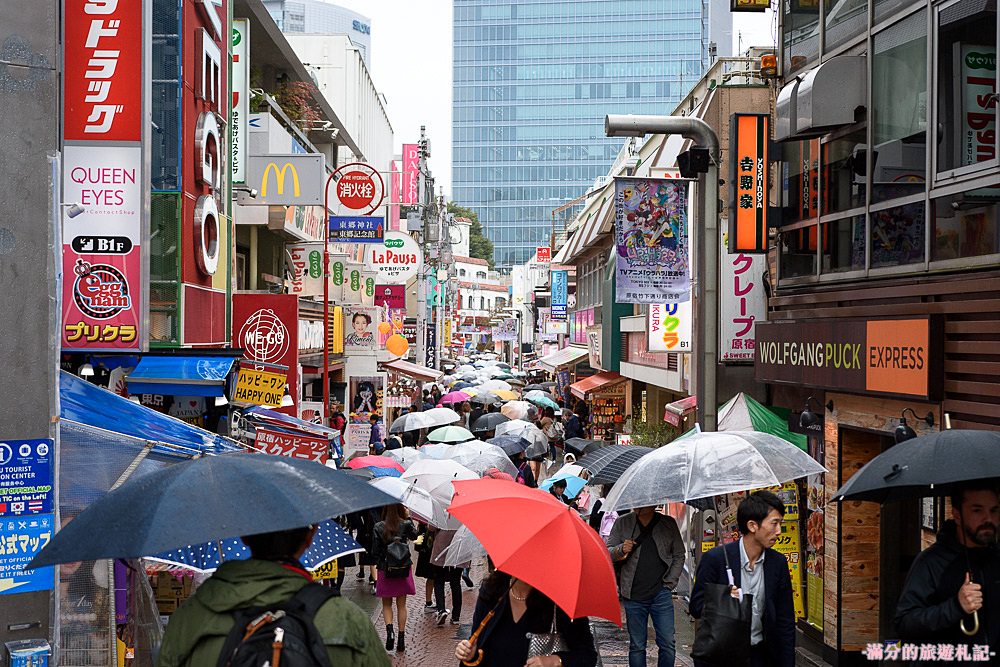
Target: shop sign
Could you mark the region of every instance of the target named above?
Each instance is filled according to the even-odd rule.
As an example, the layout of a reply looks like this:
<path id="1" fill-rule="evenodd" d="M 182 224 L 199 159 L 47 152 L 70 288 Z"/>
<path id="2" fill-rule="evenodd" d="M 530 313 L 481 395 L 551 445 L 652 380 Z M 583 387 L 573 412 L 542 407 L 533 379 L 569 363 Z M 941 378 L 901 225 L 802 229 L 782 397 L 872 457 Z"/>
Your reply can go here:
<path id="1" fill-rule="evenodd" d="M 53 512 L 53 441 L 48 439 L 0 441 L 0 517 L 21 516 Z"/>
<path id="2" fill-rule="evenodd" d="M 546 246 L 547 247 L 536 247 L 536 262 L 540 264 L 545 263 L 551 263 L 551 248 Z"/>
<path id="3" fill-rule="evenodd" d="M 677 303 L 649 304 L 647 316 L 647 336 L 649 352 L 690 352 L 692 348 L 692 306 L 691 301 Z"/>
<path id="4" fill-rule="evenodd" d="M 288 285 L 288 293 L 300 296 L 319 296 L 323 294 L 323 258 L 324 248 L 322 243 L 285 243 L 286 252 L 285 259 L 287 268 L 292 277 Z"/>
<path id="5" fill-rule="evenodd" d="M 330 445 L 326 439 L 257 427 L 256 426 L 255 447 L 263 453 L 267 454 L 314 461 L 325 464 L 328 458 Z"/>
<path id="6" fill-rule="evenodd" d="M 230 130 L 232 179 L 234 183 L 243 183 L 245 179 L 245 166 L 249 111 L 249 23 L 247 19 L 234 19 L 232 25 L 232 103 L 230 115 Z"/>
<path id="7" fill-rule="evenodd" d="M 568 323 L 564 321 L 562 322 L 550 320 L 545 323 L 545 329 L 544 333 L 550 335 L 563 335 L 568 333 Z"/>
<path id="8" fill-rule="evenodd" d="M 595 326 L 589 326 L 586 330 L 589 359 L 589 365 L 595 369 L 603 369 L 601 363 L 603 332 L 603 326 L 599 324 Z"/>
<path id="9" fill-rule="evenodd" d="M 405 205 L 415 205 L 419 203 L 419 159 L 420 153 L 418 144 L 403 144 L 403 153 L 402 190 L 401 203 Z"/>
<path id="10" fill-rule="evenodd" d="M 307 242 L 321 241 L 324 237 L 325 231 L 324 227 L 325 219 L 322 207 L 318 206 L 289 206 L 284 209 L 283 228 L 289 235 Z M 272 224 L 274 218 L 273 213 L 278 212 L 279 217 L 281 208 L 275 206 L 271 211 L 272 215 L 269 215 L 269 229 L 280 229 L 283 227 Z"/>
<path id="11" fill-rule="evenodd" d="M 731 184 L 729 244 L 729 252 L 767 253 L 768 164 L 769 116 L 765 114 L 732 114 L 730 130 L 731 143 L 734 148 L 731 152 Z"/>
<path id="12" fill-rule="evenodd" d="M 385 231 L 382 245 L 373 245 L 365 250 L 365 263 L 369 269 L 378 273 L 378 283 L 385 284 L 404 285 L 411 279 L 416 276 L 422 267 L 423 259 L 420 246 L 408 233 L 396 231 Z"/>
<path id="13" fill-rule="evenodd" d="M 615 177 L 615 248 L 617 301 L 621 303 L 643 304 L 690 301 L 690 271 L 688 241 L 689 185 L 688 181 L 647 178 L 629 178 Z"/>
<path id="14" fill-rule="evenodd" d="M 406 286 L 397 284 L 390 285 L 376 284 L 375 291 L 375 305 L 387 307 L 391 310 L 398 311 L 405 311 L 406 307 Z"/>
<path id="15" fill-rule="evenodd" d="M 425 365 L 430 368 L 437 368 L 437 340 L 436 327 L 429 324 L 425 328 Z"/>
<path id="16" fill-rule="evenodd" d="M 85 210 L 74 218 L 64 217 L 62 325 L 61 338 L 63 350 L 139 350 L 142 315 L 142 266 L 140 245 L 143 215 L 142 148 L 137 144 L 124 146 L 92 145 L 66 145 L 63 154 L 63 196 L 67 201 L 80 204 Z"/>
<path id="17" fill-rule="evenodd" d="M 375 414 L 383 417 L 384 383 L 384 376 L 350 376 L 349 381 L 349 421 L 347 428 L 345 458 L 355 453 L 367 453 L 371 434 L 370 415 Z"/>
<path id="18" fill-rule="evenodd" d="M 966 166 L 996 159 L 996 46 L 961 44 L 960 79 L 962 83 L 962 94 L 956 101 L 961 105 L 960 116 L 962 120 L 959 125 L 961 133 L 959 145 L 961 152 L 959 166 Z"/>
<path id="19" fill-rule="evenodd" d="M 492 329 L 491 334 L 494 342 L 503 341 L 516 341 L 518 338 L 518 320 L 515 318 L 504 318 L 497 323 Z"/>
<path id="20" fill-rule="evenodd" d="M 241 367 L 237 379 L 231 402 L 235 404 L 249 404 L 267 407 L 279 407 L 284 394 L 284 388 L 286 381 L 285 374 L 252 367 Z"/>
<path id="21" fill-rule="evenodd" d="M 298 296 L 281 294 L 238 293 L 233 295 L 232 310 L 232 339 L 234 347 L 242 348 L 248 361 L 284 366 L 288 369 L 286 381 L 295 405 L 276 409 L 295 416 L 297 411 L 299 382 L 298 363 Z"/>
<path id="22" fill-rule="evenodd" d="M 783 322 L 762 322 L 757 324 L 755 354 L 755 377 L 757 381 L 829 389 L 936 400 L 939 396 L 942 384 L 943 327 L 940 318 L 924 317 L 905 319 L 831 319 L 819 321 Z"/>
<path id="23" fill-rule="evenodd" d="M 241 198 L 240 204 L 248 206 L 292 205 L 301 206 L 323 206 L 324 202 L 323 188 L 325 183 L 325 156 L 321 154 L 310 153 L 306 154 L 291 154 L 249 155 L 246 164 L 246 182 L 257 190 L 256 198 Z"/>
<path id="24" fill-rule="evenodd" d="M 0 544 L 6 545 L 0 554 L 0 594 L 21 593 L 50 590 L 54 587 L 54 567 L 31 569 L 24 569 L 51 540 L 55 530 L 54 514 L 39 514 L 32 517 L 0 519 Z"/>
<path id="25" fill-rule="evenodd" d="M 382 322 L 383 308 L 376 306 L 350 306 L 345 309 L 344 352 L 374 352 L 376 348 L 376 335 L 378 326 Z"/>
<path id="26" fill-rule="evenodd" d="M 564 322 L 567 320 L 568 311 L 568 272 L 564 270 L 556 270 L 551 272 L 550 276 L 551 296 L 551 316 L 553 320 Z"/>
<path id="27" fill-rule="evenodd" d="M 727 246 L 725 231 L 720 239 L 720 276 L 719 341 L 720 359 L 725 362 L 744 361 L 748 362 L 754 359 L 755 339 L 755 325 L 766 321 L 766 294 L 764 288 L 764 276 L 767 270 L 766 256 L 741 253 L 729 253 Z"/>
<path id="28" fill-rule="evenodd" d="M 449 348 L 452 346 L 452 320 L 449 318 L 445 318 L 442 323 L 443 339 L 443 348 Z"/>
<path id="29" fill-rule="evenodd" d="M 384 217 L 378 216 L 329 216 L 329 242 L 370 243 L 383 244 L 385 235 Z"/>
<path id="30" fill-rule="evenodd" d="M 370 215 L 381 205 L 385 197 L 385 188 L 383 179 L 376 169 L 366 163 L 348 163 L 338 168 L 333 175 L 336 197 L 342 213 L 358 212 L 362 215 Z"/>
<path id="31" fill-rule="evenodd" d="M 171 404 L 167 412 L 170 416 L 187 421 L 199 419 L 206 413 L 206 406 L 204 397 L 200 396 L 174 396 Z"/>

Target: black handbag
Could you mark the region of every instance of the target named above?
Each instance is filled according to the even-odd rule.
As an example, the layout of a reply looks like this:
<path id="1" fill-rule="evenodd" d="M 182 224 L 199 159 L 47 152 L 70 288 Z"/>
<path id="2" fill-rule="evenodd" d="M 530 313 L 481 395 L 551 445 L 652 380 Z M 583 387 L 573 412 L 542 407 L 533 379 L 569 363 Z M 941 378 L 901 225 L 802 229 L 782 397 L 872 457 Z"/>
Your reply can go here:
<path id="1" fill-rule="evenodd" d="M 693 658 L 721 664 L 742 664 L 749 659 L 750 649 L 752 614 L 752 594 L 743 593 L 742 599 L 732 597 L 730 585 L 704 583 L 704 605 L 691 654 Z M 724 544 L 722 548 L 726 563 L 726 570 L 731 583 L 733 579 Z"/>

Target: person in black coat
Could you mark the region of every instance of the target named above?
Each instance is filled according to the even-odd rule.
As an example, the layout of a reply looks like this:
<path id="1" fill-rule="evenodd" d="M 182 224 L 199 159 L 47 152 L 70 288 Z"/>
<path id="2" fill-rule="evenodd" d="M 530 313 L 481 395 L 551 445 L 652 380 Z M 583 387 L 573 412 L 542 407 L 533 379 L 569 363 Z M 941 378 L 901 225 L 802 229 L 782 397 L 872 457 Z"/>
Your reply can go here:
<path id="1" fill-rule="evenodd" d="M 785 556 L 771 548 L 780 536 L 784 504 L 774 493 L 759 491 L 748 496 L 739 506 L 737 512 L 737 523 L 742 536 L 740 540 L 714 548 L 704 554 L 698 566 L 688 609 L 693 617 L 701 618 L 704 607 L 705 583 L 728 585 L 727 560 L 732 570 L 735 588 L 753 594 L 753 618 L 751 630 L 751 650 L 750 667 L 795 667 L 795 615 L 790 574 Z M 695 660 L 695 667 L 712 667 L 713 663 Z"/>

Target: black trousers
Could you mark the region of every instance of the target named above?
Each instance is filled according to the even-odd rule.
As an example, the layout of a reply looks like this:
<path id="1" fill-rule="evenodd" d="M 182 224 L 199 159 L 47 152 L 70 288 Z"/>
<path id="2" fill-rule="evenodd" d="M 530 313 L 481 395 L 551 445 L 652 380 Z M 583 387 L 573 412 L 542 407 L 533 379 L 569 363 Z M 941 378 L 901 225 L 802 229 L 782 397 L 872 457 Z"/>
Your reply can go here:
<path id="1" fill-rule="evenodd" d="M 462 596 L 461 579 L 462 569 L 455 567 L 440 567 L 438 575 L 434 580 L 434 585 L 436 604 L 438 612 L 446 610 L 445 599 L 445 591 L 444 589 L 446 581 L 450 586 L 452 601 L 452 611 L 451 616 L 452 620 L 456 621 L 460 620 L 462 607 Z"/>
<path id="2" fill-rule="evenodd" d="M 749 665 L 751 667 L 768 667 L 768 650 L 765 642 L 763 641 L 755 645 L 751 646 Z"/>

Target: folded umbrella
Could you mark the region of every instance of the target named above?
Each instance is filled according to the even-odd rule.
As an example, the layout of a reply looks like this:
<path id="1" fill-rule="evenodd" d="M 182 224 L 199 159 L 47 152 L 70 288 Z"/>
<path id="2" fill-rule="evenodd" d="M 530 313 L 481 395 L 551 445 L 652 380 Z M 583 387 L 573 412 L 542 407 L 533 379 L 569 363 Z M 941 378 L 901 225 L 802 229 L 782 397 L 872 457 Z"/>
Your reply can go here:
<path id="1" fill-rule="evenodd" d="M 528 440 L 515 436 L 504 435 L 491 438 L 487 442 L 498 446 L 510 457 L 524 452 L 531 444 Z"/>
<path id="2" fill-rule="evenodd" d="M 779 485 L 801 477 L 826 472 L 825 468 L 796 446 L 779 437 L 764 433 L 732 431 L 728 432 L 703 432 L 688 436 L 661 447 L 642 457 L 628 468 L 613 487 L 603 504 L 607 511 L 659 505 L 667 501 L 684 502 L 732 492 Z"/>
<path id="3" fill-rule="evenodd" d="M 431 525 L 443 529 L 448 528 L 450 518 L 446 511 L 446 505 L 422 488 L 418 487 L 413 480 L 386 477 L 374 480 L 371 483 L 374 487 L 397 499 L 399 503 L 406 507 L 418 518 Z"/>
<path id="4" fill-rule="evenodd" d="M 491 479 L 454 482 L 456 492 L 449 511 L 479 539 L 498 569 L 524 581 L 548 597 L 572 618 L 594 616 L 622 624 L 615 577 L 607 547 L 596 533 L 572 510 L 552 496 L 513 482 Z"/>
<path id="5" fill-rule="evenodd" d="M 497 413 L 488 413 L 479 417 L 474 423 L 472 427 L 473 433 L 477 433 L 491 431 L 495 429 L 497 425 L 511 420 L 505 414 Z"/>
<path id="6" fill-rule="evenodd" d="M 215 540 L 307 526 L 340 515 L 393 503 L 394 499 L 357 478 L 310 461 L 272 455 L 237 453 L 184 461 L 128 481 L 91 504 L 58 532 L 28 566 L 34 568 L 66 562 L 112 558 L 137 558 Z"/>
<path id="7" fill-rule="evenodd" d="M 630 445 L 610 445 L 603 443 L 607 446 L 590 451 L 577 461 L 578 464 L 591 472 L 591 482 L 597 484 L 614 484 L 632 464 L 639 460 L 644 456 L 653 452 L 653 448 Z M 567 440 L 567 449 L 570 444 Z"/>
<path id="8" fill-rule="evenodd" d="M 386 456 L 369 455 L 353 458 L 347 462 L 347 467 L 352 469 L 365 468 L 383 468 L 396 469 L 400 473 L 404 472 L 405 468 L 400 463 L 394 459 Z"/>
<path id="9" fill-rule="evenodd" d="M 538 487 L 548 492 L 552 485 L 559 481 L 565 481 L 567 485 L 565 492 L 566 497 L 572 500 L 580 493 L 587 484 L 587 480 L 569 472 L 560 470 L 558 473 L 544 480 Z"/>
<path id="10" fill-rule="evenodd" d="M 473 433 L 461 426 L 444 426 L 430 432 L 427 438 L 429 442 L 438 443 L 458 443 L 476 439 Z"/>
<path id="11" fill-rule="evenodd" d="M 437 444 L 424 446 L 421 451 L 430 458 L 452 460 L 469 469 L 481 476 L 491 469 L 497 469 L 512 476 L 517 475 L 517 469 L 502 448 L 492 444 L 475 440 L 456 444 Z"/>

